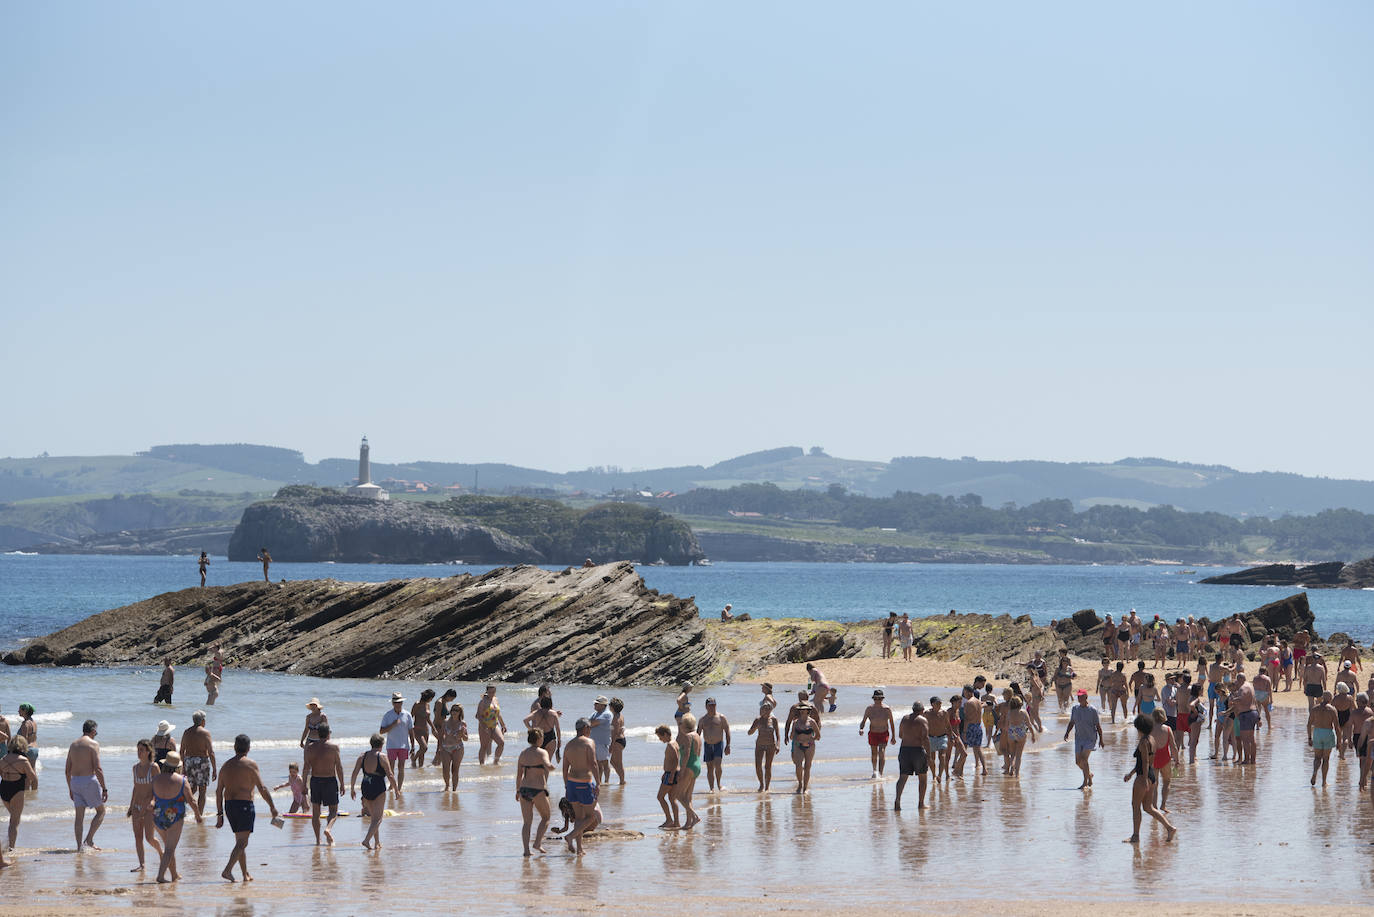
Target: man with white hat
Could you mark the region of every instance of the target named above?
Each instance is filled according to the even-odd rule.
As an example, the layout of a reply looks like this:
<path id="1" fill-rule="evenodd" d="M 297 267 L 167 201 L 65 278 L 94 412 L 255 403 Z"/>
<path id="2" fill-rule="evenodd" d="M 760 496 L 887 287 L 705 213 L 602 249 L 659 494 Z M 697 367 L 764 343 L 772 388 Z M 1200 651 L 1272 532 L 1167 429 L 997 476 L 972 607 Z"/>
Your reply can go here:
<path id="1" fill-rule="evenodd" d="M 595 713 L 588 718 L 590 729 L 590 737 L 595 747 L 595 755 L 598 783 L 604 784 L 610 781 L 610 766 L 609 762 L 613 717 L 608 708 L 608 698 L 603 695 L 598 695 L 594 702 Z"/>
<path id="2" fill-rule="evenodd" d="M 391 695 L 392 709 L 384 714 L 378 731 L 386 738 L 387 757 L 395 771 L 396 790 L 399 795 L 403 785 L 405 765 L 414 752 L 416 743 L 413 718 L 404 709 L 405 699 L 401 693 L 396 692 Z"/>

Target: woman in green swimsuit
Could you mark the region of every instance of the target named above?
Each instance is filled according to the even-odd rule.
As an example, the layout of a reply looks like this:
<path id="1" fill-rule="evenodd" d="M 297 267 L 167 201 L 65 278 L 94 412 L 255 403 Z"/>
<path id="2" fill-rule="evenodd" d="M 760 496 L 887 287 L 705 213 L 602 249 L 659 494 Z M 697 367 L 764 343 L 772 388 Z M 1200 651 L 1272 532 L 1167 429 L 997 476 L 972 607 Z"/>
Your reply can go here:
<path id="1" fill-rule="evenodd" d="M 695 783 L 701 772 L 702 766 L 702 739 L 696 731 L 697 723 L 696 716 L 686 712 L 678 721 L 679 725 L 678 739 L 679 759 L 677 780 L 678 792 L 677 796 L 685 811 L 685 820 L 682 826 L 684 830 L 693 828 L 701 819 L 692 806 L 692 799 Z"/>

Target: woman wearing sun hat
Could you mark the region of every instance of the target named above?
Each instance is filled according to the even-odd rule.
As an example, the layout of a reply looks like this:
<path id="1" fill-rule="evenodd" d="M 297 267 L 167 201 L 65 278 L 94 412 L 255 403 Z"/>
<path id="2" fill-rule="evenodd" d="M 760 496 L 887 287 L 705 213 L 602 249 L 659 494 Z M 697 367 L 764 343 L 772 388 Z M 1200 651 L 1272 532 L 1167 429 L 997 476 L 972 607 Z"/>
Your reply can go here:
<path id="1" fill-rule="evenodd" d="M 169 754 L 178 750 L 176 739 L 172 735 L 174 728 L 170 722 L 163 720 L 158 723 L 157 729 L 151 741 L 154 753 L 154 761 L 160 764 Z"/>
<path id="2" fill-rule="evenodd" d="M 313 696 L 306 705 L 309 712 L 306 717 L 304 728 L 299 741 L 300 748 L 304 748 L 308 745 L 320 741 L 319 728 L 322 724 L 328 723 L 328 719 L 318 698 Z"/>

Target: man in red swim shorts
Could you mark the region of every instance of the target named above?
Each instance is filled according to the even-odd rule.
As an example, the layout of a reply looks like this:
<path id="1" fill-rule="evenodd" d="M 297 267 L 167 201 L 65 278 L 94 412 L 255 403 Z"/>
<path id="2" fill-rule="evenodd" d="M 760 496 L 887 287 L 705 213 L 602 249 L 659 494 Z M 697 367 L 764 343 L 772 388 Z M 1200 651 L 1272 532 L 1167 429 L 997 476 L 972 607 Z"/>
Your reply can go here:
<path id="1" fill-rule="evenodd" d="M 410 713 L 404 711 L 405 698 L 398 692 L 391 695 L 392 708 L 382 718 L 379 731 L 386 739 L 387 756 L 395 772 L 395 784 L 397 794 L 401 791 L 404 779 L 405 766 L 414 753 L 417 741 L 415 735 L 414 722 Z"/>
<path id="2" fill-rule="evenodd" d="M 868 742 L 870 749 L 873 779 L 883 775 L 885 764 L 885 749 L 888 744 L 897 744 L 894 734 L 894 718 L 892 710 L 884 703 L 884 693 L 882 689 L 876 689 L 873 693 L 873 703 L 867 707 L 859 725 L 860 736 L 864 733 L 865 724 L 869 725 Z"/>

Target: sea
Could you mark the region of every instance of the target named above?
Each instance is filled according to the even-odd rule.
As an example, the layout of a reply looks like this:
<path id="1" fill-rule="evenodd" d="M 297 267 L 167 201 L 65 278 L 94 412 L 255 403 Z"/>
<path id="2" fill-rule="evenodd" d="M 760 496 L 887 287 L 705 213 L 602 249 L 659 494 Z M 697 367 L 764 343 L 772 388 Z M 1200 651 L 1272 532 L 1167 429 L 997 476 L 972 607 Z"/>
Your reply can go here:
<path id="1" fill-rule="evenodd" d="M 350 771 L 397 689 L 412 702 L 423 688 L 449 685 L 358 679 L 327 679 L 227 668 L 219 703 L 208 708 L 195 671 L 180 672 L 173 706 L 153 706 L 158 668 L 61 669 L 0 666 L 0 708 L 11 721 L 21 701 L 38 708 L 40 786 L 27 794 L 11 869 L 0 870 L 0 914 L 34 903 L 70 912 L 161 914 L 197 910 L 218 914 L 419 913 L 434 896 L 454 896 L 469 913 L 665 913 L 887 912 L 900 902 L 954 902 L 991 913 L 1015 913 L 1014 900 L 1073 900 L 1086 881 L 1096 903 L 1235 905 L 1242 884 L 1272 904 L 1362 906 L 1374 899 L 1374 793 L 1357 791 L 1354 755 L 1332 762 L 1329 785 L 1312 787 L 1304 716 L 1276 707 L 1273 731 L 1260 733 L 1259 767 L 1240 768 L 1211 759 L 1209 738 L 1174 780 L 1169 808 L 1181 834 L 1169 844 L 1159 826 L 1146 823 L 1139 846 L 1119 843 L 1132 829 L 1128 786 L 1123 782 L 1135 743 L 1129 726 L 1104 724 L 1107 744 L 1094 755 L 1095 787 L 1081 792 L 1064 718 L 1047 700 L 1046 733 L 1028 748 L 1020 778 L 966 775 L 932 790 L 925 809 L 917 809 L 914 778 L 895 813 L 895 756 L 876 780 L 860 725 L 867 691 L 841 688 L 839 707 L 823 718 L 811 793 L 800 796 L 787 750 L 776 759 L 770 792 L 757 793 L 751 725 L 760 689 L 744 683 L 709 688 L 733 729 L 721 793 L 707 793 L 703 775 L 696 796 L 705 821 L 690 833 L 660 831 L 657 790 L 663 752 L 652 727 L 672 720 L 674 690 L 586 685 L 553 687 L 565 729 L 602 693 L 623 698 L 628 726 L 627 783 L 600 789 L 607 825 L 626 834 L 590 843 L 580 859 L 550 841 L 547 856 L 522 857 L 513 755 L 526 744 L 519 723 L 535 697 L 532 685 L 501 684 L 497 693 L 509 728 L 501 764 L 478 766 L 476 742 L 469 743 L 457 792 L 445 792 L 434 767 L 408 772 L 403 797 L 390 799 L 379 852 L 362 849 L 363 820 L 350 815 L 339 822 L 337 847 L 317 848 L 308 823 L 296 820 L 277 830 L 261 817 L 248 852 L 255 883 L 231 885 L 219 877 L 234 841 L 226 829 L 215 830 L 213 791 L 206 825 L 187 825 L 178 856 L 183 881 L 159 887 L 136 866 L 127 806 L 135 744 L 165 718 L 179 737 L 202 706 L 222 761 L 237 733 L 247 734 L 270 787 L 285 781 L 312 696 L 323 702 Z M 1201 586 L 1196 575 L 1169 567 L 722 564 L 695 568 L 639 568 L 649 586 L 696 599 L 703 615 L 715 616 L 725 603 L 754 616 L 871 619 L 893 610 L 919 615 L 956 611 L 1027 614 L 1040 623 L 1078 611 L 1221 617 L 1292 593 L 1282 588 Z M 95 612 L 198 583 L 194 557 L 0 556 L 0 648 L 11 648 Z M 96 838 L 101 851 L 75 854 L 71 811 L 62 775 L 65 752 L 85 719 L 96 719 L 112 807 Z M 1374 636 L 1374 592 L 1318 590 L 1309 593 L 1321 635 L 1341 630 L 1367 642 Z M 482 571 L 474 567 L 274 563 L 273 578 L 365 581 Z M 226 584 L 261 577 L 260 566 L 212 558 L 209 583 Z M 897 712 L 955 685 L 887 689 Z M 457 683 L 470 725 L 483 685 Z M 979 883 L 970 886 L 961 866 L 977 850 Z M 273 794 L 284 810 L 290 794 Z"/>

